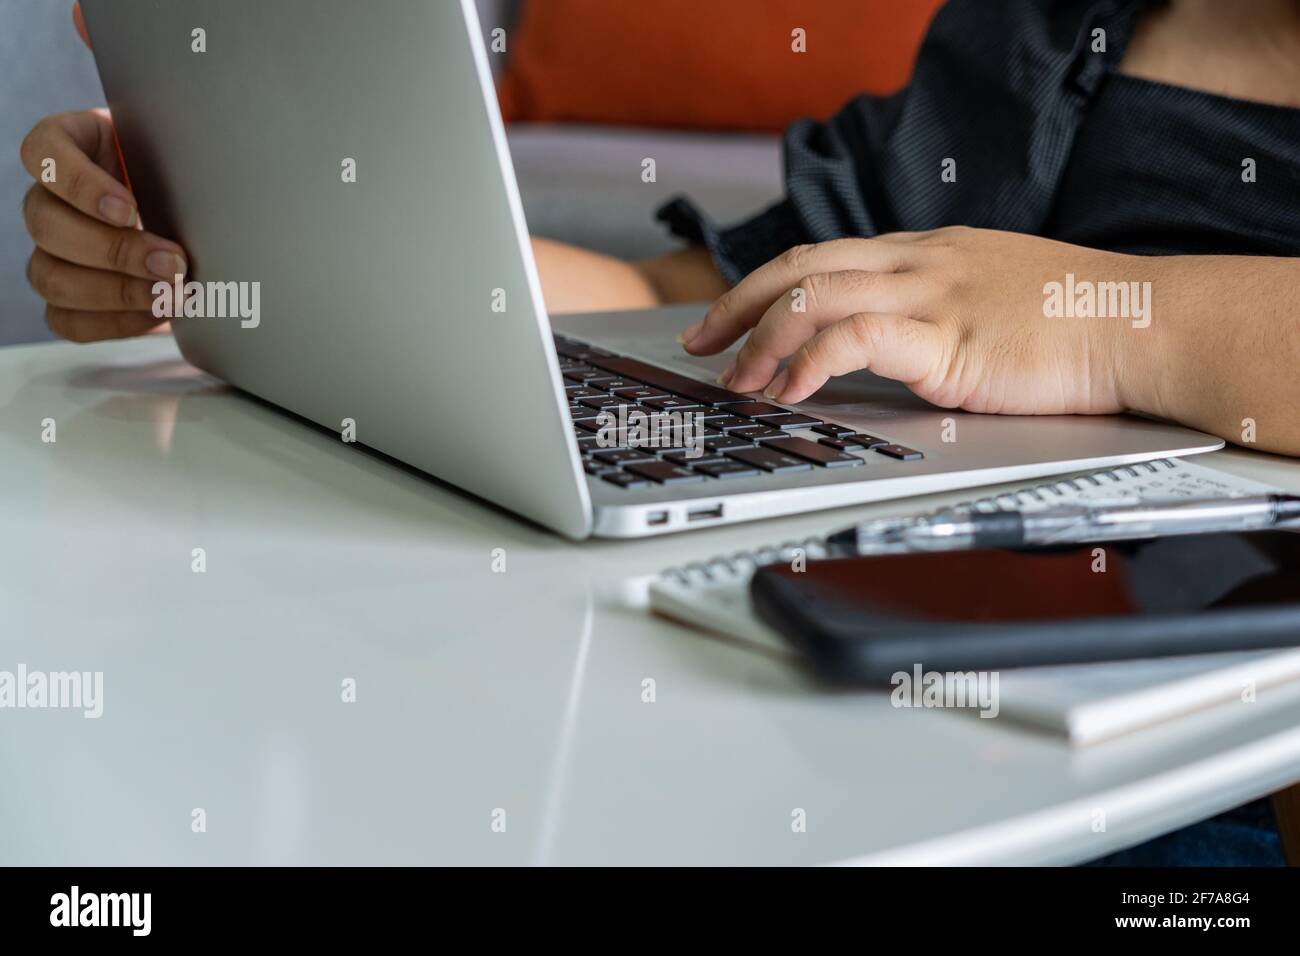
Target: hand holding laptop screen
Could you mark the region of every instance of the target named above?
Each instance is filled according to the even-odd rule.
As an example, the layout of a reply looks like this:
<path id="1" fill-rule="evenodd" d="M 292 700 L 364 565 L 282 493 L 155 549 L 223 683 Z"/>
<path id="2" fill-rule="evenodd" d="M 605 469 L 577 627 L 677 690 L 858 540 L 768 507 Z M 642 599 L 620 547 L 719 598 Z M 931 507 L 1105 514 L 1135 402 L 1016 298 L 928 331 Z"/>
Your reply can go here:
<path id="1" fill-rule="evenodd" d="M 1300 427 L 1284 357 L 1295 350 L 1263 346 L 1273 334 L 1291 335 L 1274 318 L 1296 295 L 1294 266 L 1284 258 L 1260 256 L 1249 262 L 1224 256 L 1126 255 L 1014 232 L 960 227 L 799 244 L 754 271 L 682 334 L 691 355 L 713 354 L 748 335 L 743 349 L 723 375 L 736 392 L 760 391 L 787 404 L 805 401 L 830 379 L 862 368 L 898 380 L 940 407 L 1005 414 L 1097 414 L 1132 410 L 1179 421 L 1226 438 L 1288 453 L 1300 452 Z M 138 230 L 139 215 L 116 162 L 113 130 L 106 115 L 74 113 L 41 121 L 23 146 L 24 165 L 36 180 L 23 211 L 37 247 L 28 269 L 33 284 L 48 303 L 48 323 L 60 335 L 80 341 L 138 335 L 160 324 L 148 309 L 152 279 L 172 280 L 187 265 L 184 251 L 172 240 Z M 573 309 L 631 308 L 721 289 L 720 276 L 695 252 L 634 264 L 549 242 L 538 260 L 547 298 Z M 1186 63 L 1149 64 L 1145 31 L 1130 50 L 1115 50 L 1122 74 L 1144 75 L 1159 66 L 1165 83 L 1202 83 Z M 939 50 L 961 31 L 966 4 L 953 3 L 936 18 L 929 47 Z M 1248 82 L 1246 64 L 1225 86 L 1241 98 L 1273 102 L 1287 87 Z M 957 177 L 957 158 L 935 157 L 935 181 L 947 194 L 988 185 Z M 914 87 L 928 91 L 946 76 L 921 53 Z M 1199 24 L 1210 36 L 1245 27 L 1224 13 L 1222 21 Z M 1294 25 L 1278 23 L 1278 34 L 1300 49 Z M 90 43 L 79 3 L 74 8 L 77 30 Z M 47 161 L 59 163 L 65 175 L 49 181 Z M 1220 244 L 1200 242 L 1196 249 L 1232 248 L 1228 237 Z M 1258 431 L 1242 422 L 1263 420 L 1269 425 Z M 805 238 L 792 229 L 787 246 Z"/>

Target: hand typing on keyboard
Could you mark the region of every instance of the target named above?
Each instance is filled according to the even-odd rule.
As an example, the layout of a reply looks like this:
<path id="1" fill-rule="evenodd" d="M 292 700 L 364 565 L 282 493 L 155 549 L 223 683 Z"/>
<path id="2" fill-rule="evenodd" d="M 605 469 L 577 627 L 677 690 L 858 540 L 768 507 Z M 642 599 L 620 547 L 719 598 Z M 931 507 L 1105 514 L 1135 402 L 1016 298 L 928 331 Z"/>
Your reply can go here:
<path id="1" fill-rule="evenodd" d="M 751 479 L 821 469 L 862 467 L 869 451 L 907 462 L 922 458 L 920 452 L 752 397 L 688 378 L 653 365 L 557 336 L 556 345 L 577 441 L 588 474 L 621 488 L 697 483 L 709 480 Z M 662 442 L 655 431 L 653 441 L 639 441 L 637 431 L 630 427 L 609 431 L 609 421 L 632 422 L 638 414 L 654 421 L 656 416 L 684 420 L 703 427 L 703 440 L 693 433 L 677 441 Z"/>
<path id="2" fill-rule="evenodd" d="M 1153 264 L 1149 258 L 1108 253 L 1021 234 L 969 228 L 948 228 L 930 232 L 843 239 L 795 248 L 762 266 L 717 300 L 703 321 L 681 333 L 686 351 L 696 355 L 716 354 L 748 333 L 734 365 L 719 380 L 736 391 L 764 390 L 770 398 L 789 404 L 805 401 L 831 377 L 862 369 L 905 383 L 919 396 L 941 406 L 980 412 L 1023 414 L 1110 413 L 1128 408 L 1125 393 L 1151 371 L 1145 365 L 1152 342 L 1149 296 L 1129 297 L 1130 285 L 1149 292 Z M 1047 317 L 1044 289 L 1074 273 L 1113 280 L 1133 316 Z M 790 358 L 787 368 L 778 373 L 780 361 Z M 1100 296 L 1095 309 L 1109 309 Z"/>

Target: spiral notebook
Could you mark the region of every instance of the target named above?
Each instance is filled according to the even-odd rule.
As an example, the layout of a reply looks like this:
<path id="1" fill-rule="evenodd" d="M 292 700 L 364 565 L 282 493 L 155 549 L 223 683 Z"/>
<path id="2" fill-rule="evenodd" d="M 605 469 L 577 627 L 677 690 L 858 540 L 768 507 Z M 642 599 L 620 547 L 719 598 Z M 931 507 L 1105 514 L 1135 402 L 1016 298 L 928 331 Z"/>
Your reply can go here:
<path id="1" fill-rule="evenodd" d="M 1076 745 L 1096 742 L 1238 697 L 1247 681 L 1255 690 L 1300 677 L 1299 649 L 1203 655 L 1153 660 L 1019 669 L 1000 673 L 1000 705 L 1002 716 L 1059 733 Z M 733 638 L 759 649 L 794 656 L 793 648 L 751 611 L 748 583 L 756 567 L 803 558 L 811 562 L 826 556 L 825 538 L 812 538 L 670 568 L 649 585 L 649 605 L 654 611 L 697 629 Z M 1234 497 L 1275 492 L 1279 489 L 1179 459 L 1166 459 L 1068 476 L 960 503 L 980 511 L 1012 510 L 1029 511 L 1077 501 L 1128 502 L 1182 498 Z"/>

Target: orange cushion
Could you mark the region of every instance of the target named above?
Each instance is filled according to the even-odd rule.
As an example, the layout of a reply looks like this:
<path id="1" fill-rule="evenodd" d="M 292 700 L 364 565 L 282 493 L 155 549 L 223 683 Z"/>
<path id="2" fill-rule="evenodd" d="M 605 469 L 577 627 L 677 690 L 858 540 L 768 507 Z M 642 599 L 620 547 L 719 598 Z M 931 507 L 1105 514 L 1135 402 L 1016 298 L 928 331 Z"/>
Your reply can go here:
<path id="1" fill-rule="evenodd" d="M 929 20 L 944 0 L 533 0 L 524 0 L 517 24 L 508 36 L 508 66 L 498 88 L 507 121 L 565 121 L 671 127 L 774 131 L 803 116 L 827 117 L 857 93 L 889 94 L 905 86 Z M 806 52 L 794 52 L 794 29 L 803 29 Z"/>

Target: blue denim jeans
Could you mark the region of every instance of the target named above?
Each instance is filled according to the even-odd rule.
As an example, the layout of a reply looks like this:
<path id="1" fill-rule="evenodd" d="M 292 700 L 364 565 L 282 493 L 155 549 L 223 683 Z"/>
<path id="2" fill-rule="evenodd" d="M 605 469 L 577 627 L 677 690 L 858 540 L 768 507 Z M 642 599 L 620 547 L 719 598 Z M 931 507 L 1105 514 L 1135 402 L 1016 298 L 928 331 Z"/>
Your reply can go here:
<path id="1" fill-rule="evenodd" d="M 1114 867 L 1219 866 L 1285 866 L 1286 862 L 1270 801 L 1264 798 L 1150 841 L 1095 860 L 1085 865 Z"/>

